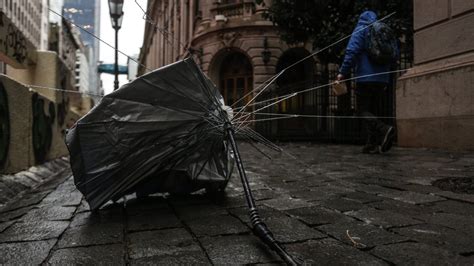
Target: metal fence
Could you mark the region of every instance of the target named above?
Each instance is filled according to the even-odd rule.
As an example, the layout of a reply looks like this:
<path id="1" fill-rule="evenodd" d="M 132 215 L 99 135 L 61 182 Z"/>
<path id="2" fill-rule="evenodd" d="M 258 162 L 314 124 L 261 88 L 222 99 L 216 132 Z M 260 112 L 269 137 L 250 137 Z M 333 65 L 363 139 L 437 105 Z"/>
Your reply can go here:
<path id="1" fill-rule="evenodd" d="M 265 113 L 282 114 L 288 116 L 284 118 L 273 118 L 266 115 L 256 114 L 254 118 L 256 120 L 255 127 L 258 132 L 268 139 L 275 141 L 315 141 L 335 143 L 349 143 L 360 144 L 365 142 L 367 134 L 363 125 L 363 120 L 357 117 L 356 97 L 355 92 L 355 83 L 348 83 L 349 90 L 348 94 L 336 97 L 329 86 L 319 88 L 296 96 L 261 111 Z M 272 99 L 283 95 L 326 85 L 335 79 L 338 73 L 338 66 L 334 64 L 315 66 L 314 76 L 304 81 L 284 86 L 277 86 L 261 98 L 261 100 Z M 392 81 L 386 89 L 383 100 L 383 110 L 376 115 L 386 117 L 395 117 L 396 112 L 395 95 L 396 81 L 399 75 L 392 75 Z M 405 49 L 398 69 L 405 69 L 411 66 L 412 58 L 411 51 Z M 396 126 L 396 119 L 381 119 L 385 122 Z M 292 114 L 301 115 L 300 117 L 291 117 Z"/>

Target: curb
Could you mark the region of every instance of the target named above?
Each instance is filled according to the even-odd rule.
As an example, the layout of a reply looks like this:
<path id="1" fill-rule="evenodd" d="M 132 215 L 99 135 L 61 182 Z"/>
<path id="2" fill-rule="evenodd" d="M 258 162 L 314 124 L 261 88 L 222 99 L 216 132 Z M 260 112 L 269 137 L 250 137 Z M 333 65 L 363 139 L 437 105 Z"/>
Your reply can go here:
<path id="1" fill-rule="evenodd" d="M 7 174 L 5 175 L 0 175 L 0 209 L 5 206 L 11 201 L 16 198 L 21 197 L 22 194 L 35 188 L 44 183 L 50 179 L 55 177 L 58 172 L 61 172 L 70 167 L 69 162 L 69 157 L 62 157 L 48 162 L 41 165 L 33 166 L 26 170 L 12 175 Z"/>

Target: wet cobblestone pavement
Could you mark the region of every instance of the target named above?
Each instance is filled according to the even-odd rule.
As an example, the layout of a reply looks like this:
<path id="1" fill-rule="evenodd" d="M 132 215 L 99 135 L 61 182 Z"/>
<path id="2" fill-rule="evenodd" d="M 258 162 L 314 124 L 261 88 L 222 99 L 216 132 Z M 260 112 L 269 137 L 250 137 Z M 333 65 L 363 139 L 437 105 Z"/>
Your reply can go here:
<path id="1" fill-rule="evenodd" d="M 364 155 L 359 153 L 360 146 L 348 146 L 308 144 L 282 144 L 286 152 L 269 160 L 246 144 L 242 145 L 242 155 L 261 214 L 277 239 L 283 243 L 287 250 L 310 264 L 384 265 L 388 264 L 453 265 L 474 265 L 474 195 L 443 190 L 431 184 L 435 181 L 448 178 L 474 179 L 474 153 L 453 153 L 420 149 L 395 149 L 387 155 Z M 65 173 L 0 209 L 0 264 L 108 264 L 112 265 L 129 264 L 265 264 L 280 263 L 279 259 L 251 234 L 245 203 L 238 178 L 233 178 L 224 197 L 209 196 L 203 193 L 184 197 L 162 197 L 158 195 L 139 200 L 131 196 L 124 202 L 108 205 L 96 213 L 90 212 L 80 193 L 75 189 L 71 175 Z"/>

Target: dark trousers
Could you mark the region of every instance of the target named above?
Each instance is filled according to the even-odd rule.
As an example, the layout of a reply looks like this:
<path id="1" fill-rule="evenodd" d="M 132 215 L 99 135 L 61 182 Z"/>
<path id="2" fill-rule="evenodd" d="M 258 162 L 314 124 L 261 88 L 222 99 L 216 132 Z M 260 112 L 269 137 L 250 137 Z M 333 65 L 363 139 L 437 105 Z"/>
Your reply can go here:
<path id="1" fill-rule="evenodd" d="M 363 123 L 368 133 L 367 144 L 379 144 L 379 137 L 382 131 L 387 127 L 378 117 L 382 116 L 383 110 L 383 97 L 385 93 L 387 85 L 382 83 L 356 83 L 356 96 L 357 112 L 359 116 L 363 117 Z"/>

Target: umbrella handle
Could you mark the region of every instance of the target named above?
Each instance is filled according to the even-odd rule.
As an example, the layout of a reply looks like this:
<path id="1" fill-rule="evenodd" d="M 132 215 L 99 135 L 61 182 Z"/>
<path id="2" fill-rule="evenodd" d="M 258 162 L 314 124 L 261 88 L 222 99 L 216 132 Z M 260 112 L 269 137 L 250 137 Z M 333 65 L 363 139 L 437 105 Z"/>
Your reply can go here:
<path id="1" fill-rule="evenodd" d="M 284 262 L 288 265 L 299 265 L 286 251 L 275 239 L 273 235 L 266 225 L 261 219 L 256 208 L 255 203 L 245 171 L 236 142 L 234 136 L 235 133 L 230 123 L 226 123 L 226 129 L 232 149 L 234 152 L 235 159 L 241 180 L 244 190 L 245 196 L 248 206 L 250 210 L 250 219 L 253 229 L 253 233 L 258 237 L 268 246 L 277 253 Z"/>

